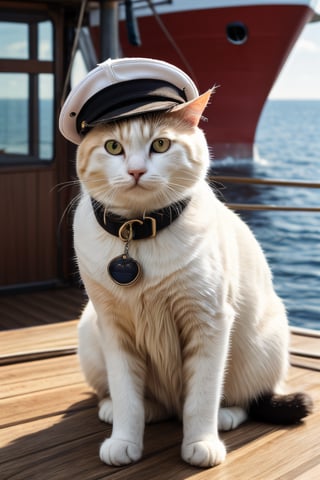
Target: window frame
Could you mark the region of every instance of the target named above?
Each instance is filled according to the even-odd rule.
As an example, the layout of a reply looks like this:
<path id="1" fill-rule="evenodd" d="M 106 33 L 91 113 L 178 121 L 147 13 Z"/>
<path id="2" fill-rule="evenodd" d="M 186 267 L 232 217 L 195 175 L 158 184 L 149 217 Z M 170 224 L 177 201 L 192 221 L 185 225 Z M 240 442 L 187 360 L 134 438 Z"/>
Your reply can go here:
<path id="1" fill-rule="evenodd" d="M 56 119 L 54 114 L 52 129 L 52 153 L 51 158 L 40 158 L 39 137 L 40 133 L 39 124 L 40 111 L 39 104 L 39 86 L 40 74 L 53 74 L 53 108 L 54 112 L 56 108 L 55 63 L 55 24 L 53 20 L 50 16 L 43 13 L 37 13 L 11 12 L 1 11 L 1 22 L 28 23 L 29 59 L 20 59 L 0 58 L 0 73 L 23 73 L 28 74 L 29 80 L 29 89 L 28 94 L 29 108 L 28 117 L 29 127 L 28 146 L 29 144 L 28 154 L 8 153 L 0 153 L 0 166 L 23 165 L 47 165 L 53 163 L 55 156 L 55 139 Z M 52 25 L 52 50 L 53 48 L 52 60 L 38 60 L 38 24 L 44 21 L 50 21 Z"/>

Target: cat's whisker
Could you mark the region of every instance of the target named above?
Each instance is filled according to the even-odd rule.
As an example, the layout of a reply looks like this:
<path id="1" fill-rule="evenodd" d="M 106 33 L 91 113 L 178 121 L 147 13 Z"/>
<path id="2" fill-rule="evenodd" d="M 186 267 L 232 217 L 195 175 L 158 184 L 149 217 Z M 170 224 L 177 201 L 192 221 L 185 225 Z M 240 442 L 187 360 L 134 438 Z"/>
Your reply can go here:
<path id="1" fill-rule="evenodd" d="M 81 184 L 79 179 L 73 179 L 75 180 L 71 180 L 64 182 L 59 183 L 55 185 L 51 188 L 50 193 L 51 193 L 56 190 L 59 192 L 65 189 L 70 187 L 71 188 L 75 186 L 79 187 Z"/>
<path id="2" fill-rule="evenodd" d="M 70 200 L 70 201 L 62 213 L 58 224 L 58 230 L 60 230 L 62 225 L 62 223 L 66 217 L 68 215 L 75 210 L 81 198 L 82 194 L 80 193 Z"/>

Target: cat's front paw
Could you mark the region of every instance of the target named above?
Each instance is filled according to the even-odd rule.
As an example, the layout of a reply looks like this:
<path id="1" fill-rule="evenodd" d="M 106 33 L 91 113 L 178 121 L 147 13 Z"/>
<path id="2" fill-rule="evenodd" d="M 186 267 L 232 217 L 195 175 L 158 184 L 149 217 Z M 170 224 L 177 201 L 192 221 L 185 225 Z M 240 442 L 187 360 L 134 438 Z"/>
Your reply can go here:
<path id="1" fill-rule="evenodd" d="M 103 442 L 100 448 L 100 460 L 109 465 L 116 466 L 120 466 L 129 464 L 136 461 L 140 459 L 142 455 L 142 446 L 132 442 L 128 441 L 109 438 Z"/>
<path id="2" fill-rule="evenodd" d="M 207 440 L 199 441 L 187 444 L 183 443 L 181 452 L 183 460 L 192 465 L 200 467 L 211 467 L 219 464 L 223 462 L 225 458 L 226 454 L 226 450 L 224 445 L 218 438 L 214 440 Z"/>
<path id="3" fill-rule="evenodd" d="M 109 398 L 103 398 L 99 403 L 99 407 L 98 416 L 100 420 L 110 424 L 114 423 L 113 422 L 113 411 L 112 400 Z"/>

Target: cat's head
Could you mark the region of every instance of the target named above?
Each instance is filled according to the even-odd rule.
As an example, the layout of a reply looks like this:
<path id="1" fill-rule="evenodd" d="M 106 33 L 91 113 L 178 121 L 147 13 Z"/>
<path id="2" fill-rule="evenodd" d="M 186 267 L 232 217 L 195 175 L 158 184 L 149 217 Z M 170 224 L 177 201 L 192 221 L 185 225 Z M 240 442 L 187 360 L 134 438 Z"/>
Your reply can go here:
<path id="1" fill-rule="evenodd" d="M 154 113 L 111 123 L 96 126 L 85 136 L 78 149 L 77 156 L 77 172 L 84 189 L 95 199 L 104 204 L 107 210 L 123 215 L 138 214 L 161 208 L 191 195 L 197 183 L 205 177 L 209 164 L 209 152 L 203 132 L 197 127 L 211 94 L 211 89 L 204 94 L 189 102 L 180 105 L 167 113 Z"/>

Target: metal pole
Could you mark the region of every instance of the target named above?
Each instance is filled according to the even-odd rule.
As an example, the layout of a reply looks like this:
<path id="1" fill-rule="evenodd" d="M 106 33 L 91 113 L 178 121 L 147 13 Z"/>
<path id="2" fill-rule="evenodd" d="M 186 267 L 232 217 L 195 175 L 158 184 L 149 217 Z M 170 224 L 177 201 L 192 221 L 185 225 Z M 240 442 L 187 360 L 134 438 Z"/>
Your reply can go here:
<path id="1" fill-rule="evenodd" d="M 119 32 L 118 5 L 118 1 L 110 0 L 100 0 L 100 32 L 101 36 L 100 40 L 101 44 L 101 62 L 109 58 L 117 58 L 120 56 L 119 39 Z"/>

